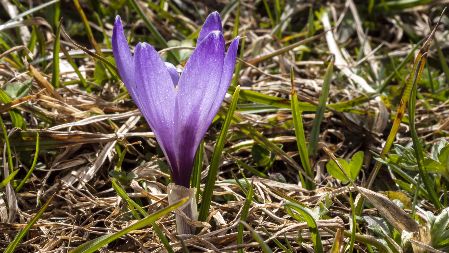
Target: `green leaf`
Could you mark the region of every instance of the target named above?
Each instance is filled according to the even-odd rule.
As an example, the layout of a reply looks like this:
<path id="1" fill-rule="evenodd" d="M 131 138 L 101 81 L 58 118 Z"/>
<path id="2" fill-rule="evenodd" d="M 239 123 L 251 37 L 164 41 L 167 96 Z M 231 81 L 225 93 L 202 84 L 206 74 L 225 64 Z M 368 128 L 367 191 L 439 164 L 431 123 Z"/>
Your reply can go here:
<path id="1" fill-rule="evenodd" d="M 191 188 L 196 188 L 196 198 L 197 204 L 199 201 L 199 197 L 201 190 L 201 186 L 200 188 L 201 182 L 201 174 L 203 165 L 204 145 L 204 141 L 201 141 L 201 142 L 198 147 L 196 152 L 195 157 L 192 175 L 191 178 Z"/>
<path id="2" fill-rule="evenodd" d="M 4 90 L 0 89 L 0 102 L 5 103 L 3 104 L 9 103 L 13 101 L 11 97 L 7 91 L 6 93 L 6 89 Z"/>
<path id="3" fill-rule="evenodd" d="M 13 99 L 17 99 L 25 96 L 28 95 L 29 91 L 30 91 L 31 87 L 32 80 L 31 79 L 24 82 L 14 82 L 6 84 L 4 88 L 4 92 L 7 94 L 9 99 L 1 99 L 2 101 L 11 99 L 10 103 Z"/>
<path id="4" fill-rule="evenodd" d="M 446 165 L 446 169 L 449 170 L 448 164 L 449 162 L 449 145 L 441 149 L 441 150 L 438 155 L 438 159 L 441 164 Z"/>
<path id="5" fill-rule="evenodd" d="M 54 196 L 54 195 L 47 200 L 47 201 L 38 212 L 25 227 L 21 230 L 19 232 L 15 237 L 14 239 L 8 246 L 5 250 L 4 253 L 11 253 L 15 252 L 16 247 L 17 247 L 23 238 L 27 233 L 32 226 L 38 221 L 51 202 Z"/>
<path id="6" fill-rule="evenodd" d="M 364 152 L 362 151 L 357 151 L 353 156 L 349 164 L 349 173 L 348 173 L 350 176 L 352 181 L 356 180 L 357 177 L 363 165 L 364 156 Z"/>
<path id="7" fill-rule="evenodd" d="M 334 59 L 332 58 L 328 65 L 324 78 L 321 94 L 319 98 L 319 104 L 315 113 L 315 117 L 312 124 L 312 131 L 310 137 L 309 152 L 313 157 L 316 156 L 320 130 L 320 126 L 322 121 L 324 117 L 324 113 L 326 109 L 326 104 L 328 99 L 330 87 L 331 79 L 333 73 Z"/>
<path id="8" fill-rule="evenodd" d="M 409 121 L 410 131 L 413 143 L 414 150 L 418 168 L 420 176 L 429 195 L 431 201 L 437 208 L 441 208 L 443 206 L 435 190 L 435 186 L 434 182 L 431 177 L 424 169 L 423 163 L 424 159 L 424 153 L 422 145 L 416 129 L 415 123 L 416 105 L 418 81 L 419 81 L 425 64 L 427 59 L 427 55 L 425 52 L 417 65 L 414 72 L 412 72 L 414 78 L 412 79 L 412 75 L 410 75 L 407 86 L 410 85 L 411 87 L 410 95 L 408 103 Z"/>
<path id="9" fill-rule="evenodd" d="M 432 230 L 440 232 L 446 230 L 449 224 L 449 210 L 447 209 L 443 209 L 443 210 L 439 215 L 435 217 L 435 220 L 432 227 Z"/>
<path id="10" fill-rule="evenodd" d="M 331 160 L 326 164 L 326 168 L 328 172 L 331 176 L 345 184 L 349 183 L 349 181 L 346 177 L 344 173 L 343 173 L 335 162 L 336 161 Z M 349 172 L 349 166 L 348 162 L 344 159 L 340 158 L 337 158 L 337 160 L 346 172 Z"/>
<path id="11" fill-rule="evenodd" d="M 60 77 L 59 79 L 60 73 L 60 60 L 59 62 L 60 56 L 59 57 L 60 47 L 60 37 L 62 22 L 59 22 L 59 24 L 56 31 L 54 43 L 53 52 L 53 67 L 51 83 L 54 88 L 59 88 L 60 86 Z"/>
<path id="12" fill-rule="evenodd" d="M 305 221 L 309 227 L 310 233 L 311 233 L 311 237 L 314 247 L 315 252 L 319 253 L 323 253 L 323 248 L 321 240 L 316 221 L 310 211 L 304 207 L 298 204 L 292 202 L 288 202 L 285 206 L 286 210 L 289 215 L 295 219 L 300 222 Z"/>
<path id="13" fill-rule="evenodd" d="M 275 158 L 275 154 L 261 146 L 261 145 L 255 144 L 254 144 L 251 151 L 253 159 L 257 166 L 268 168 L 270 168 L 274 162 Z"/>
<path id="14" fill-rule="evenodd" d="M 186 61 L 190 56 L 193 52 L 193 50 L 191 49 L 177 49 L 173 51 L 169 51 L 173 54 L 181 61 Z M 192 40 L 187 39 L 185 40 L 180 41 L 178 40 L 171 40 L 167 42 L 168 46 L 171 47 L 194 47 L 194 41 Z"/>
<path id="15" fill-rule="evenodd" d="M 107 74 L 106 69 L 102 63 L 97 61 L 95 64 L 94 75 L 95 82 L 100 85 L 101 85 L 106 81 L 109 79 Z"/>
<path id="16" fill-rule="evenodd" d="M 349 176 L 351 181 L 357 180 L 356 179 L 362 167 L 363 163 L 364 154 L 363 151 L 359 151 L 354 154 L 352 158 L 349 162 L 346 160 L 341 158 L 337 158 L 337 160 L 343 168 L 348 176 Z M 335 161 L 331 160 L 326 164 L 326 168 L 329 174 L 333 177 L 345 184 L 349 183 L 349 181 L 344 172 L 341 171 L 341 170 L 335 162 Z"/>
<path id="17" fill-rule="evenodd" d="M 16 127 L 21 129 L 25 129 L 26 125 L 25 121 L 19 111 L 15 109 L 11 109 L 13 110 L 9 110 L 9 115 L 10 113 L 11 120 L 15 128 Z M 4 103 L 4 104 L 12 102 L 13 100 L 4 90 L 0 89 L 0 102 Z"/>
<path id="18" fill-rule="evenodd" d="M 32 164 L 26 175 L 15 189 L 16 192 L 19 192 L 31 176 L 36 166 L 39 152 L 40 144 L 40 139 L 39 132 L 37 132 L 36 135 L 36 146 Z"/>
<path id="19" fill-rule="evenodd" d="M 231 123 L 233 116 L 239 97 L 240 90 L 240 86 L 236 86 L 226 117 L 216 144 L 213 153 L 206 184 L 203 193 L 202 197 L 203 197 L 199 214 L 198 221 L 205 221 L 208 215 L 211 202 L 212 201 L 213 191 L 217 177 L 219 167 L 223 149 L 229 127 Z"/>
<path id="20" fill-rule="evenodd" d="M 431 147 L 430 155 L 433 160 L 438 160 L 438 156 L 442 148 L 444 148 L 446 145 L 445 141 L 440 141 L 436 143 Z"/>
<path id="21" fill-rule="evenodd" d="M 11 148 L 9 138 L 6 127 L 2 119 L 2 117 L 0 117 L 0 127 L 2 131 L 5 145 L 6 146 L 6 150 L 8 161 L 8 168 L 11 173 L 14 169 L 13 165 L 14 167 L 12 156 Z"/>
<path id="22" fill-rule="evenodd" d="M 302 111 L 300 108 L 296 89 L 294 81 L 294 71 L 292 66 L 291 73 L 291 83 L 292 87 L 291 92 L 291 107 L 295 133 L 298 150 L 300 157 L 301 163 L 306 173 L 309 178 L 303 182 L 302 175 L 299 173 L 300 178 L 305 187 L 310 190 L 315 188 L 315 183 L 313 182 L 314 174 L 311 167 L 309 154 L 305 136 L 305 133 L 303 124 Z"/>

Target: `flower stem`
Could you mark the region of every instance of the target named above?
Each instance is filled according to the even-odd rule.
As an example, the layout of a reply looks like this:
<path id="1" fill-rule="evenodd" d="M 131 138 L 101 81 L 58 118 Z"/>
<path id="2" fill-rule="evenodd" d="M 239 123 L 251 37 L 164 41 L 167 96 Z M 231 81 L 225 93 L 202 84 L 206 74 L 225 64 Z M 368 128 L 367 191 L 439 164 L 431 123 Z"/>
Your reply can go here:
<path id="1" fill-rule="evenodd" d="M 177 231 L 178 235 L 189 234 L 195 234 L 195 227 L 192 223 L 198 220 L 198 216 L 197 207 L 194 188 L 189 188 L 171 183 L 168 186 L 167 192 L 169 205 L 177 202 L 184 198 L 189 197 L 188 201 L 178 209 L 176 211 L 176 223 Z"/>

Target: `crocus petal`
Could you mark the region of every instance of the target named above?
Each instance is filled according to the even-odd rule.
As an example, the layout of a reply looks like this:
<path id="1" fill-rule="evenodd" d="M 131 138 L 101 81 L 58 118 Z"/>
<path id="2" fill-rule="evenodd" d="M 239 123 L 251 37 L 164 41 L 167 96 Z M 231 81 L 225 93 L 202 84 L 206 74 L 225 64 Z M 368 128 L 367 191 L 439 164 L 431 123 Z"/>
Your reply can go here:
<path id="1" fill-rule="evenodd" d="M 219 87 L 213 103 L 204 122 L 208 122 L 206 129 L 200 129 L 200 131 L 206 132 L 208 125 L 210 125 L 213 119 L 217 113 L 220 107 L 228 89 L 230 85 L 234 70 L 235 66 L 239 42 L 240 37 L 236 37 L 231 43 L 226 54 L 224 61 L 224 65 Z"/>
<path id="2" fill-rule="evenodd" d="M 169 162 L 172 168 L 173 178 L 179 177 L 175 166 L 177 158 L 175 151 L 173 138 L 174 136 L 173 132 L 175 128 L 173 119 L 176 93 L 170 74 L 166 66 L 156 51 L 151 45 L 144 43 L 140 43 L 136 46 L 135 53 L 135 71 L 137 87 L 136 92 L 141 100 L 139 108 L 155 134 L 157 140 Z"/>
<path id="3" fill-rule="evenodd" d="M 221 18 L 218 12 L 215 11 L 208 15 L 199 34 L 197 41 L 198 45 L 202 40 L 206 38 L 208 34 L 214 31 L 218 31 L 223 32 L 221 21 Z"/>
<path id="4" fill-rule="evenodd" d="M 185 179 L 181 182 L 175 183 L 188 187 L 189 180 L 192 168 L 194 156 L 198 145 L 204 133 L 196 130 L 204 128 L 204 119 L 214 101 L 221 78 L 223 67 L 225 48 L 225 44 L 223 36 L 220 32 L 216 31 L 209 34 L 197 47 L 189 59 L 180 78 L 178 86 L 178 92 L 176 100 L 175 113 L 175 124 L 177 131 L 175 138 L 176 146 L 178 149 L 178 168 L 184 175 Z"/>
<path id="5" fill-rule="evenodd" d="M 115 59 L 118 71 L 133 100 L 137 103 L 138 97 L 135 93 L 135 89 L 134 66 L 133 57 L 126 39 L 120 17 L 117 15 L 114 24 L 112 39 L 112 46 L 114 58 Z"/>
<path id="6" fill-rule="evenodd" d="M 189 187 L 189 183 L 195 154 L 199 143 L 204 136 L 223 99 L 231 81 L 235 65 L 239 39 L 237 38 L 232 42 L 226 55 L 220 15 L 215 11 L 208 16 L 199 34 L 197 47 L 188 61 L 181 76 L 179 74 L 175 66 L 169 63 L 164 63 L 154 48 L 146 43 L 139 43 L 136 47 L 134 56 L 132 55 L 126 40 L 121 22 L 118 16 L 115 21 L 112 41 L 114 56 L 116 60 L 118 71 L 130 94 L 155 134 L 156 138 L 166 157 L 172 170 L 172 176 L 176 184 Z"/>
<path id="7" fill-rule="evenodd" d="M 176 67 L 172 64 L 168 62 L 165 62 L 166 67 L 171 77 L 173 84 L 176 86 L 178 83 L 180 75 L 179 74 Z"/>

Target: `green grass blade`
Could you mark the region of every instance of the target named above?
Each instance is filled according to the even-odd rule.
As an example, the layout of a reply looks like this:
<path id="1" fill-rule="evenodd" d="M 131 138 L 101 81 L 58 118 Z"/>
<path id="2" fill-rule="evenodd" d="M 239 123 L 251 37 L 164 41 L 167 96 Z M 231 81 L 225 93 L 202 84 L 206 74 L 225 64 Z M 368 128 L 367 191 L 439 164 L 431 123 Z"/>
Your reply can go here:
<path id="1" fill-rule="evenodd" d="M 356 236 L 357 223 L 356 216 L 356 209 L 354 201 L 351 192 L 349 192 L 349 198 L 351 210 L 350 230 L 351 232 L 350 240 L 349 244 L 349 248 L 348 252 L 353 252 Z"/>
<path id="2" fill-rule="evenodd" d="M 340 250 L 343 244 L 343 230 L 341 229 L 337 229 L 336 233 L 334 237 L 331 250 L 328 252 L 333 253 L 340 253 Z M 346 251 L 349 252 L 353 252 L 351 251 Z"/>
<path id="3" fill-rule="evenodd" d="M 220 160 L 225 142 L 228 130 L 233 117 L 234 112 L 236 108 L 237 102 L 239 98 L 240 86 L 237 86 L 235 89 L 223 126 L 218 139 L 215 146 L 212 157 L 206 184 L 203 193 L 202 197 L 202 201 L 198 219 L 201 221 L 205 221 L 208 215 L 211 202 L 212 201 L 213 191 L 218 173 L 219 166 Z"/>
<path id="4" fill-rule="evenodd" d="M 0 189 L 3 189 L 10 181 L 14 179 L 16 175 L 20 170 L 18 169 L 16 170 L 11 172 L 5 179 L 0 182 Z"/>
<path id="5" fill-rule="evenodd" d="M 362 111 L 352 108 L 365 103 L 368 102 L 373 99 L 378 95 L 376 94 L 370 94 L 368 95 L 362 95 L 353 99 L 345 101 L 335 103 L 326 105 L 328 108 L 339 112 L 349 112 L 363 114 L 366 112 Z M 316 106 L 314 111 L 316 111 Z"/>
<path id="6" fill-rule="evenodd" d="M 105 28 L 100 16 L 97 12 L 94 12 L 94 16 L 101 29 L 104 38 L 104 42 L 108 48 L 112 48 L 111 39 L 108 35 Z"/>
<path id="7" fill-rule="evenodd" d="M 246 199 L 241 213 L 240 221 L 245 221 L 247 218 L 249 213 L 249 209 L 251 205 L 253 198 L 253 194 L 254 192 L 253 187 L 248 181 L 247 183 L 247 187 L 248 185 L 249 189 L 246 195 Z M 244 234 L 243 235 L 244 230 L 244 226 L 241 222 L 238 226 L 237 244 L 242 246 L 243 242 L 243 238 Z M 240 253 L 244 253 L 243 249 L 239 248 L 238 251 Z M 246 178 L 245 179 L 247 182 Z"/>
<path id="8" fill-rule="evenodd" d="M 256 65 L 261 62 L 265 61 L 279 55 L 281 55 L 293 49 L 302 45 L 304 45 L 313 41 L 319 39 L 324 36 L 325 32 L 318 34 L 302 40 L 289 45 L 266 54 L 248 60 L 245 62 L 251 65 Z"/>
<path id="9" fill-rule="evenodd" d="M 26 129 L 26 123 L 24 119 L 18 110 L 13 110 L 15 109 L 9 111 L 9 112 L 11 119 L 12 122 L 14 127 L 22 129 Z"/>
<path id="10" fill-rule="evenodd" d="M 17 247 L 23 238 L 34 224 L 38 221 L 45 211 L 51 202 L 54 196 L 53 194 L 46 202 L 38 212 L 25 227 L 21 230 L 19 232 L 15 237 L 14 239 L 8 246 L 5 250 L 4 253 L 11 253 L 15 252 L 16 247 Z"/>
<path id="11" fill-rule="evenodd" d="M 289 253 L 293 253 L 294 251 L 289 248 L 288 248 L 281 243 L 277 238 L 274 238 L 272 239 L 279 248 L 282 249 L 283 252 Z M 288 242 L 287 238 L 286 241 Z M 265 227 L 264 229 L 266 230 Z M 267 230 L 266 232 L 268 233 Z"/>
<path id="12" fill-rule="evenodd" d="M 241 220 L 240 223 L 241 224 L 247 229 L 250 230 L 253 237 L 259 244 L 262 250 L 262 252 L 267 253 L 271 253 L 273 252 L 271 248 L 267 245 L 263 239 L 250 225 L 245 222 Z"/>
<path id="13" fill-rule="evenodd" d="M 31 37 L 29 42 L 28 43 L 27 49 L 28 48 L 32 53 L 35 50 L 37 41 L 37 31 L 38 31 L 36 26 L 32 26 Z"/>
<path id="14" fill-rule="evenodd" d="M 191 182 L 191 187 L 196 189 L 196 196 L 197 204 L 199 201 L 201 179 L 201 175 L 203 163 L 204 147 L 204 141 L 202 141 L 199 146 L 196 153 L 194 163 Z"/>
<path id="15" fill-rule="evenodd" d="M 371 245 L 377 248 L 379 250 L 374 252 L 385 252 L 390 253 L 391 251 L 388 247 L 378 240 L 373 236 L 361 234 L 358 233 L 355 235 L 356 241 L 363 243 L 367 245 Z M 345 236 L 351 236 L 351 232 L 345 230 L 344 233 Z M 375 251 L 370 251 L 373 252 Z"/>
<path id="16" fill-rule="evenodd" d="M 54 44 L 53 51 L 53 67 L 51 83 L 54 88 L 59 88 L 60 84 L 60 80 L 59 77 L 60 73 L 59 62 L 60 40 L 60 35 L 62 22 L 59 22 L 59 24 L 56 31 Z"/>
<path id="17" fill-rule="evenodd" d="M 126 201 L 131 208 L 130 209 L 131 211 L 136 210 L 138 210 L 140 214 L 144 217 L 148 217 L 149 215 L 142 207 L 130 198 L 126 192 L 119 184 L 115 178 L 112 178 L 111 180 L 113 188 L 122 199 Z M 163 244 L 165 248 L 169 253 L 173 253 L 174 251 L 170 245 L 168 240 L 166 236 L 164 234 L 159 226 L 154 222 L 151 224 L 155 232 Z"/>
<path id="18" fill-rule="evenodd" d="M 136 0 L 128 0 L 129 4 L 135 9 L 149 30 L 150 32 L 156 40 L 162 47 L 167 48 L 169 47 L 166 40 L 164 39 L 157 29 L 148 18 L 144 13 L 142 9 L 139 5 Z M 173 52 L 169 51 L 168 53 L 170 57 L 170 60 L 176 61 L 174 62 L 179 65 L 179 61 Z"/>
<path id="19" fill-rule="evenodd" d="M 8 160 L 9 171 L 12 172 L 14 171 L 11 148 L 10 145 L 9 138 L 6 127 L 4 124 L 2 117 L 0 117 L 0 126 L 2 130 L 3 134 L 4 142 L 5 140 L 6 149 Z"/>
<path id="20" fill-rule="evenodd" d="M 420 42 L 415 45 L 405 58 L 394 70 L 382 83 L 379 87 L 378 89 L 378 93 L 382 93 L 390 82 L 392 81 L 396 74 L 397 73 L 409 62 L 413 59 L 415 52 L 420 46 L 421 45 Z"/>
<path id="21" fill-rule="evenodd" d="M 271 151 L 277 155 L 289 165 L 294 168 L 298 170 L 303 176 L 307 176 L 303 169 L 297 164 L 295 160 L 290 157 L 284 150 L 264 136 L 263 134 L 258 131 L 252 126 L 248 124 L 241 124 L 239 130 L 246 135 L 251 138 L 256 142 L 264 146 L 267 150 Z M 237 123 L 243 122 L 241 116 L 237 113 L 233 116 L 233 120 Z"/>
<path id="22" fill-rule="evenodd" d="M 61 28 L 61 32 L 62 36 L 76 47 L 81 50 L 86 54 L 97 60 L 101 61 L 104 65 L 113 75 L 117 76 L 118 71 L 115 65 L 107 60 L 106 58 L 99 54 L 90 51 L 90 50 L 83 46 L 75 42 L 66 32 L 62 26 Z M 60 47 L 63 48 L 65 47 Z"/>
<path id="23" fill-rule="evenodd" d="M 79 0 L 73 0 L 75 7 L 77 11 L 80 16 L 87 35 L 90 43 L 95 50 L 96 54 L 101 55 L 102 55 L 101 49 L 96 41 L 95 37 L 94 36 L 88 20 L 86 15 L 79 2 Z"/>
<path id="24" fill-rule="evenodd" d="M 307 36 L 310 37 L 314 35 L 315 33 L 314 16 L 313 4 L 309 9 L 308 19 L 307 22 Z"/>
<path id="25" fill-rule="evenodd" d="M 242 90 L 241 89 L 240 94 L 241 99 L 257 103 L 274 106 L 278 108 L 290 108 L 290 101 L 287 99 L 282 98 L 263 94 L 259 92 L 248 90 Z M 230 87 L 230 92 L 234 92 L 235 88 L 234 87 Z M 317 108 L 312 105 L 310 107 L 314 109 Z"/>
<path id="26" fill-rule="evenodd" d="M 231 83 L 232 91 L 236 89 L 234 88 L 238 85 L 238 81 L 240 77 L 240 73 L 242 66 L 242 61 L 237 61 L 234 73 L 235 73 Z M 244 55 L 245 46 L 246 44 L 246 40 L 244 36 L 241 39 L 240 47 L 240 51 L 239 58 L 242 59 Z"/>
<path id="27" fill-rule="evenodd" d="M 111 182 L 114 189 L 121 198 L 127 202 L 129 206 L 131 206 L 137 210 L 138 210 L 140 214 L 144 217 L 148 216 L 148 213 L 139 205 L 129 197 L 124 189 L 120 186 L 115 178 L 111 178 Z"/>
<path id="28" fill-rule="evenodd" d="M 265 8 L 265 12 L 266 11 L 269 18 L 271 22 L 272 27 L 274 28 L 276 26 L 276 22 L 274 18 L 273 17 L 271 10 L 271 8 L 268 3 L 267 0 L 262 0 Z"/>
<path id="29" fill-rule="evenodd" d="M 432 94 L 435 94 L 435 85 L 433 80 L 432 73 L 430 69 L 430 67 L 428 64 L 427 67 L 426 66 L 429 82 L 429 84 Z M 449 81 L 449 76 L 445 78 L 447 79 L 445 80 Z"/>
<path id="30" fill-rule="evenodd" d="M 306 141 L 304 129 L 302 116 L 302 112 L 299 106 L 297 93 L 294 82 L 294 73 L 292 67 L 291 72 L 291 80 L 292 84 L 291 99 L 291 106 L 292 114 L 294 125 L 297 145 L 300 156 L 301 163 L 308 177 L 312 179 L 314 177 L 310 163 L 310 160 L 307 146 Z M 309 180 L 304 180 L 303 185 L 308 189 L 312 189 L 315 187 L 314 182 Z M 301 173 L 299 173 L 300 178 L 302 179 Z"/>
<path id="31" fill-rule="evenodd" d="M 60 10 L 61 4 L 59 0 L 58 2 L 54 4 L 52 12 L 53 16 L 51 22 L 52 20 L 51 24 L 54 30 L 58 29 L 58 25 L 60 21 L 61 8 Z M 31 49 L 30 51 L 32 51 Z"/>
<path id="32" fill-rule="evenodd" d="M 282 12 L 281 7 L 280 1 L 279 0 L 275 0 L 275 15 L 276 25 L 278 25 L 280 23 L 281 19 Z M 281 34 L 282 33 L 279 33 L 279 37 Z"/>
<path id="33" fill-rule="evenodd" d="M 232 37 L 236 37 L 237 36 L 239 32 L 240 20 L 240 11 L 241 5 L 240 0 L 238 0 L 237 3 L 237 10 L 235 16 L 234 26 L 233 29 L 233 33 Z"/>
<path id="34" fill-rule="evenodd" d="M 309 152 L 314 158 L 316 155 L 318 142 L 319 138 L 320 128 L 321 123 L 324 117 L 324 113 L 326 109 L 326 103 L 328 99 L 329 92 L 331 79 L 333 73 L 334 59 L 332 58 L 328 65 L 324 78 L 321 94 L 319 98 L 319 104 L 312 124 L 312 128 L 309 145 Z"/>
<path id="35" fill-rule="evenodd" d="M 231 0 L 233 1 L 228 1 L 228 2 L 222 9 L 219 13 L 222 18 L 225 19 L 232 13 L 238 4 L 238 1 L 240 0 Z M 201 19 L 204 20 L 204 18 Z M 199 11 L 198 9 L 197 11 Z"/>
<path id="36" fill-rule="evenodd" d="M 269 105 L 276 108 L 285 109 L 291 109 L 291 104 L 289 99 L 274 96 L 263 94 L 259 92 L 250 90 L 240 90 L 240 99 L 244 100 L 265 105 Z M 369 101 L 375 97 L 375 95 L 368 96 L 364 95 L 348 101 L 344 101 L 332 104 L 328 104 L 327 108 L 341 112 L 347 112 L 362 113 L 364 112 L 352 108 L 356 106 L 365 103 Z M 307 102 L 299 102 L 298 104 L 301 111 L 306 112 L 316 112 L 318 107 L 317 106 Z M 236 88 L 231 86 L 229 90 L 231 93 Z"/>
<path id="37" fill-rule="evenodd" d="M 119 238 L 122 236 L 127 234 L 135 230 L 154 224 L 155 221 L 180 207 L 186 202 L 187 202 L 188 198 L 185 198 L 173 205 L 167 207 L 158 211 L 131 225 L 120 231 L 116 232 L 112 234 L 105 235 L 87 242 L 79 246 L 69 253 L 89 253 L 94 252 L 102 247 Z"/>
<path id="38" fill-rule="evenodd" d="M 446 84 L 449 84 L 449 67 L 446 61 L 446 58 L 438 42 L 438 39 L 436 38 L 434 38 L 436 49 L 437 47 L 438 58 L 442 69 L 445 74 L 446 78 Z M 431 81 L 432 81 L 431 77 L 430 80 Z M 433 88 L 433 85 L 432 86 Z"/>
<path id="39" fill-rule="evenodd" d="M 9 110 L 9 115 L 10 113 L 11 120 L 15 128 L 26 129 L 26 125 L 25 121 L 19 111 L 15 109 L 11 109 L 13 110 Z M 4 90 L 0 89 L 0 102 L 1 102 L 5 104 L 13 102 L 13 101 L 11 98 Z"/>
<path id="40" fill-rule="evenodd" d="M 424 159 L 422 146 L 417 133 L 415 123 L 415 111 L 416 107 L 417 87 L 417 81 L 419 80 L 424 68 L 425 62 L 425 57 L 420 63 L 417 69 L 416 77 L 414 79 L 408 107 L 409 117 L 409 125 L 415 153 L 417 163 L 420 175 L 424 183 L 426 189 L 429 194 L 430 199 L 434 205 L 438 208 L 443 208 L 435 190 L 435 186 L 426 171 L 424 171 L 423 164 Z"/>
<path id="41" fill-rule="evenodd" d="M 36 135 L 36 146 L 32 164 L 26 175 L 15 189 L 16 192 L 19 192 L 23 187 L 27 181 L 31 176 L 34 170 L 37 163 L 38 156 L 39 152 L 40 141 L 39 132 L 37 132 Z"/>
<path id="42" fill-rule="evenodd" d="M 88 89 L 86 90 L 90 91 L 86 80 L 82 74 L 81 73 L 78 67 L 72 57 L 67 51 L 64 47 L 60 47 L 60 48 L 64 55 L 66 59 L 72 67 L 73 68 L 81 83 L 83 88 Z"/>
<path id="43" fill-rule="evenodd" d="M 433 0 L 391 0 L 389 1 L 378 1 L 379 3 L 376 7 L 379 11 L 386 10 L 404 10 L 410 8 L 417 7 L 417 6 L 429 4 L 433 2 Z"/>
<path id="44" fill-rule="evenodd" d="M 284 205 L 288 214 L 292 217 L 299 221 L 305 221 L 309 227 L 310 233 L 311 231 L 311 236 L 314 247 L 315 252 L 319 253 L 323 253 L 323 248 L 321 240 L 319 233 L 317 224 L 315 220 L 308 210 L 303 207 L 302 206 L 292 202 L 290 202 Z M 293 211 L 297 212 L 298 214 L 294 213 Z"/>
<path id="45" fill-rule="evenodd" d="M 43 56 L 46 55 L 47 51 L 46 38 L 42 32 L 38 29 L 36 34 L 37 36 L 37 48 L 36 50 L 40 53 L 38 54 Z M 43 61 L 40 62 L 39 66 L 43 68 L 48 64 L 47 59 L 44 58 Z"/>
<path id="46" fill-rule="evenodd" d="M 259 169 L 254 168 L 251 166 L 240 160 L 235 160 L 235 161 L 239 168 L 240 168 L 244 169 L 248 171 L 254 175 L 258 177 L 265 178 L 270 178 L 265 173 L 258 170 Z"/>
<path id="47" fill-rule="evenodd" d="M 421 64 L 426 61 L 427 53 L 429 49 L 432 36 L 429 36 L 419 51 L 414 61 L 412 70 L 409 75 L 407 79 L 397 111 L 392 127 L 388 136 L 385 144 L 380 155 L 382 160 L 390 150 L 392 146 L 399 128 L 401 122 L 404 116 L 407 105 L 410 98 L 414 83 L 419 81 L 423 68 L 425 64 Z M 369 176 L 367 184 L 367 188 L 370 188 L 374 181 L 382 165 L 380 161 L 376 161 L 373 170 Z M 361 210 L 361 205 L 357 205 L 357 213 L 359 214 Z"/>

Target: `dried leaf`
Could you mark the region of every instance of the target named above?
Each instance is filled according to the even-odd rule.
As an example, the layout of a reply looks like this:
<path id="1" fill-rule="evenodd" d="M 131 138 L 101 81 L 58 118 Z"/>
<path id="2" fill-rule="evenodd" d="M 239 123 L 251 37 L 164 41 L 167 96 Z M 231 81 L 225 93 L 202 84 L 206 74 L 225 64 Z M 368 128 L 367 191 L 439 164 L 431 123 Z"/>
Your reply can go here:
<path id="1" fill-rule="evenodd" d="M 358 191 L 371 203 L 390 224 L 400 231 L 416 232 L 419 230 L 419 226 L 417 222 L 413 219 L 402 209 L 386 197 L 383 195 L 362 187 L 357 187 Z"/>

